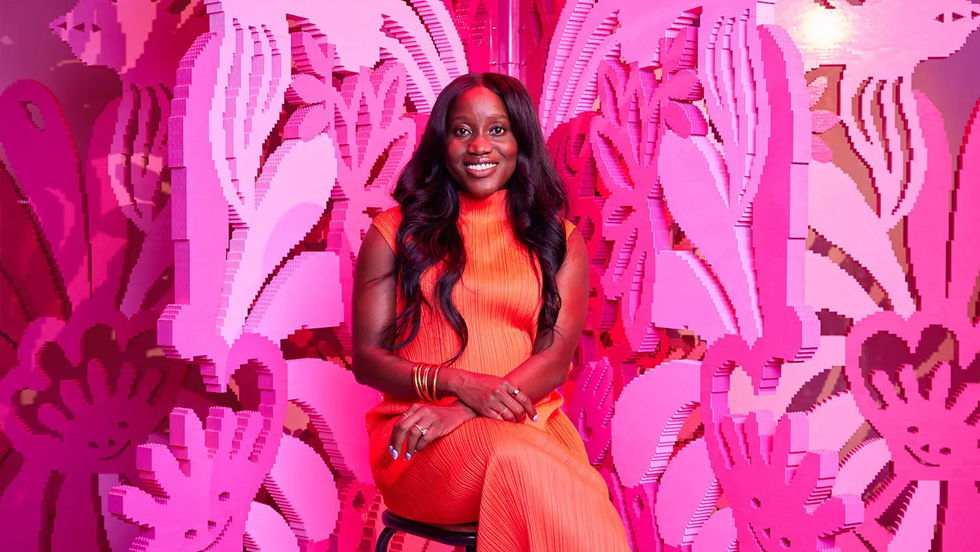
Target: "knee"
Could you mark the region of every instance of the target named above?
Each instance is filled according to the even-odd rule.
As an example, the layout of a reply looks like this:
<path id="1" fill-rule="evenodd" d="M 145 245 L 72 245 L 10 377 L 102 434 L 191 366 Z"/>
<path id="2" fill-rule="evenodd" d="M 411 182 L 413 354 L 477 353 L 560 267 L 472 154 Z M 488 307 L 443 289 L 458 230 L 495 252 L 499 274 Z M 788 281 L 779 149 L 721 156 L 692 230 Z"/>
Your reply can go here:
<path id="1" fill-rule="evenodd" d="M 530 470 L 537 469 L 555 462 L 556 458 L 533 439 L 525 438 L 512 437 L 496 441 L 490 450 L 489 459 L 489 464 L 506 465 L 513 468 Z"/>

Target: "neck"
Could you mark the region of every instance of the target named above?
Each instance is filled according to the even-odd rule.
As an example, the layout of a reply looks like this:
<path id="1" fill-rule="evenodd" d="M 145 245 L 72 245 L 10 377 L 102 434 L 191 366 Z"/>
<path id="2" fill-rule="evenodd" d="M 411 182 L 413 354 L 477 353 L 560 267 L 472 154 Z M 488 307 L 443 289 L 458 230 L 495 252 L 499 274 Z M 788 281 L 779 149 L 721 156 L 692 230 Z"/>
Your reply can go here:
<path id="1" fill-rule="evenodd" d="M 507 189 L 501 189 L 484 198 L 476 198 L 467 194 L 462 192 L 458 192 L 458 196 L 460 205 L 460 216 L 468 219 L 477 218 L 496 219 L 498 220 L 507 216 Z"/>

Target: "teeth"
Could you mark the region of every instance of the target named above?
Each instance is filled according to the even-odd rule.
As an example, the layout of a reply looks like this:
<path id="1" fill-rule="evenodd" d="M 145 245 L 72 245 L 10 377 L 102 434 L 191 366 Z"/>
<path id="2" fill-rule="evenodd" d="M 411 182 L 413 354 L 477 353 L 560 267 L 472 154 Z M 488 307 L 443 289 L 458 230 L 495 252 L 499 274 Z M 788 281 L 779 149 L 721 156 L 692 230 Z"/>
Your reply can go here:
<path id="1" fill-rule="evenodd" d="M 471 165 L 464 165 L 469 169 L 479 171 L 486 170 L 493 167 L 497 165 L 497 163 L 483 163 L 485 164 Z"/>

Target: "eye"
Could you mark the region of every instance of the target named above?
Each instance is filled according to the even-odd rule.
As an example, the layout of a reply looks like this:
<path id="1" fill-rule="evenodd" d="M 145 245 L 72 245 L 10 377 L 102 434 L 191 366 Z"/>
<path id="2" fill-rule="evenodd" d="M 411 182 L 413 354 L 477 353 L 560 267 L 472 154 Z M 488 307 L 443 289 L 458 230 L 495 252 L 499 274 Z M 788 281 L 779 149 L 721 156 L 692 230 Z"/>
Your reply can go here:
<path id="1" fill-rule="evenodd" d="M 460 127 L 455 129 L 454 129 L 452 133 L 455 136 L 460 137 L 464 137 L 468 135 L 470 130 L 464 127 Z"/>
<path id="2" fill-rule="evenodd" d="M 490 136 L 495 137 L 503 136 L 507 131 L 506 127 L 500 126 L 496 126 L 491 128 L 489 132 Z"/>

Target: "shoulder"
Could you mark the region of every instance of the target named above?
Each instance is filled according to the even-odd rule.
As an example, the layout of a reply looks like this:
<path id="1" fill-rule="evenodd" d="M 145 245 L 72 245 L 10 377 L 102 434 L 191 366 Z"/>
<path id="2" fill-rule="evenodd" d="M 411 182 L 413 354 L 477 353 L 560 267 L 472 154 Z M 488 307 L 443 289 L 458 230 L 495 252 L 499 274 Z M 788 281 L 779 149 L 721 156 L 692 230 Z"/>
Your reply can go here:
<path id="1" fill-rule="evenodd" d="M 565 218 L 566 219 L 562 219 L 564 226 L 565 230 L 565 234 L 566 240 L 569 238 L 576 228 L 575 224 L 572 223 L 569 219 Z"/>
<path id="2" fill-rule="evenodd" d="M 393 251 L 395 250 L 395 240 L 398 228 L 402 220 L 401 207 L 397 205 L 378 214 L 373 220 L 372 225 L 379 231 Z"/>

